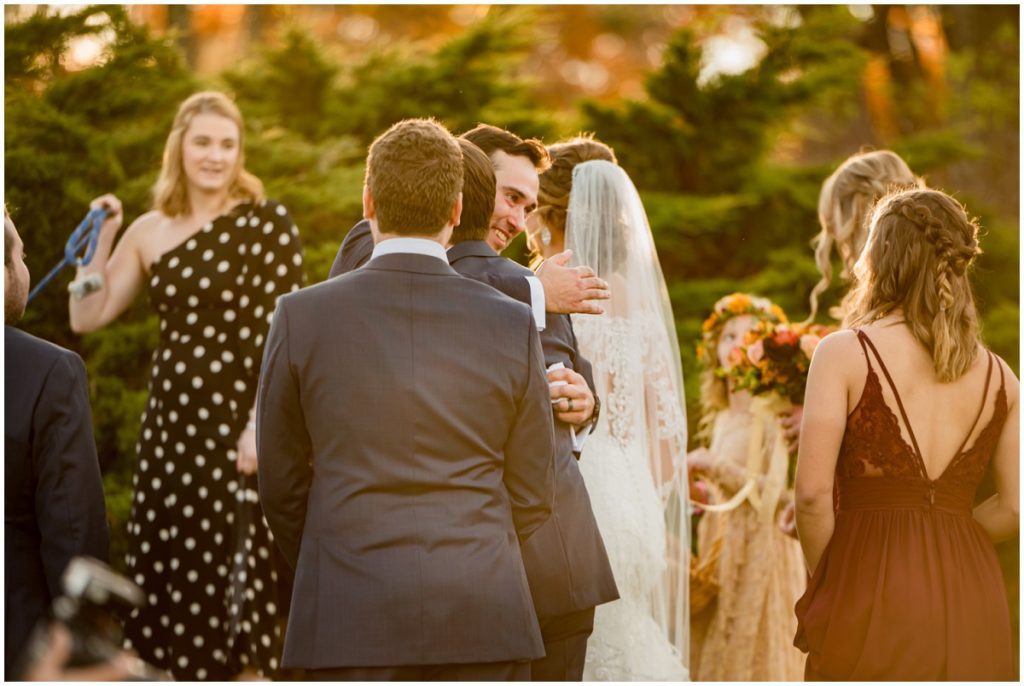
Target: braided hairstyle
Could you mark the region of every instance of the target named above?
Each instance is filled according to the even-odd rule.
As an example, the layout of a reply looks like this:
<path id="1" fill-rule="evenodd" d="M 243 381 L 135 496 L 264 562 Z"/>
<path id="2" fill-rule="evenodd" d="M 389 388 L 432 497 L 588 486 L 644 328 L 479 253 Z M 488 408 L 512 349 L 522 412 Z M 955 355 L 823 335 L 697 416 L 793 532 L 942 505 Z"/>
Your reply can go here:
<path id="1" fill-rule="evenodd" d="M 900 308 L 913 334 L 931 353 L 939 381 L 954 381 L 964 374 L 974 362 L 980 341 L 980 330 L 976 307 L 967 272 L 981 251 L 978 241 L 979 225 L 968 216 L 963 204 L 938 190 L 914 189 L 894 192 L 878 202 L 871 216 L 868 243 L 855 267 L 856 284 L 850 295 L 850 309 L 843 325 L 854 327 L 869 323 Z"/>
<path id="2" fill-rule="evenodd" d="M 899 188 L 924 188 L 924 182 L 915 176 L 903 159 L 889 149 L 858 153 L 848 158 L 825 180 L 819 195 L 818 213 L 821 230 L 814 240 L 815 260 L 822 277 L 810 294 L 810 320 L 814 319 L 818 306 L 818 298 L 830 285 L 832 277 L 831 251 L 834 243 L 844 264 L 841 276 L 848 279 L 867 239 L 867 220 L 876 201 L 892 190 Z"/>

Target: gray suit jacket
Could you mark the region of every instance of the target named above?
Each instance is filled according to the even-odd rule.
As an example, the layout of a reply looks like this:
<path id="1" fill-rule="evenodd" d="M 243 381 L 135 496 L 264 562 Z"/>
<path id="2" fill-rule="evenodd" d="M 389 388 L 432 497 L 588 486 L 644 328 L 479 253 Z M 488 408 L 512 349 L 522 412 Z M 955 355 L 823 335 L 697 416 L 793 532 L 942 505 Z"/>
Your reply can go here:
<path id="1" fill-rule="evenodd" d="M 439 664 L 537 659 L 544 652 L 519 545 L 549 517 L 553 485 L 553 429 L 541 347 L 530 310 L 486 286 L 461 277 L 440 259 L 424 255 L 395 254 L 378 257 L 356 271 L 281 298 L 266 345 L 258 402 L 259 485 L 263 508 L 278 543 L 297 572 L 282 665 L 309 668 Z"/>
<path id="2" fill-rule="evenodd" d="M 555 420 L 555 491 L 552 516 L 523 546 L 524 560 L 538 617 L 545 618 L 559 616 L 614 600 L 619 596 L 608 558 L 592 509 L 583 478 L 573 451 L 570 425 Z M 525 267 L 499 255 L 483 241 L 467 241 L 454 245 L 447 253 L 453 268 L 462 275 L 478 280 L 487 274 L 505 277 L 507 282 L 523 281 L 522 276 L 532 274 Z M 576 340 L 569 316 L 547 313 L 546 328 L 540 334 L 546 366 L 559 362 L 590 378 L 590 364 L 578 353 Z"/>

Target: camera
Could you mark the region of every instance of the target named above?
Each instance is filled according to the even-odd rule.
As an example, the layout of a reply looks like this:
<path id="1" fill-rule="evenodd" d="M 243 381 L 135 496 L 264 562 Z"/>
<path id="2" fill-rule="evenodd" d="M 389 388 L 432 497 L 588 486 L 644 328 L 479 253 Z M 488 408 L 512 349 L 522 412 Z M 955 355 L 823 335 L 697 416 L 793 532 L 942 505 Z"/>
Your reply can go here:
<path id="1" fill-rule="evenodd" d="M 49 639 L 49 621 L 56 621 L 66 625 L 72 637 L 72 649 L 65 668 L 85 667 L 112 660 L 122 652 L 123 634 L 119 617 L 145 604 L 145 597 L 141 588 L 94 558 L 74 557 L 62 576 L 63 595 L 55 598 L 51 605 L 51 619 L 37 625 L 22 658 L 21 668 L 16 673 L 24 673 L 24 668 L 35 663 L 47 650 Z M 157 681 L 170 680 L 170 675 L 140 660 L 133 660 L 130 678 L 137 681 Z"/>

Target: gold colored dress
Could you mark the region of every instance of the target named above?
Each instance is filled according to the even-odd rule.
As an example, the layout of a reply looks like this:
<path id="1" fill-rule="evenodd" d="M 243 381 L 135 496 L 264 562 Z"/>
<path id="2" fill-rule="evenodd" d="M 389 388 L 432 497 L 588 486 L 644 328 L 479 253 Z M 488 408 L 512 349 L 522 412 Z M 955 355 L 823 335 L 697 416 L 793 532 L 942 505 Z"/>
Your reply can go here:
<path id="1" fill-rule="evenodd" d="M 793 608 L 805 589 L 806 574 L 799 542 L 784 535 L 775 522 L 762 522 L 753 506 L 746 500 L 736 509 L 723 513 L 704 513 L 698 528 L 698 554 L 703 554 L 715 537 L 721 534 L 723 542 L 718 569 L 720 588 L 717 598 L 691 619 L 691 675 L 695 681 L 800 681 L 803 675 L 804 655 L 792 644 L 798 626 Z M 717 417 L 710 448 L 715 460 L 712 472 L 704 476 L 719 493 L 719 499 L 728 499 L 745 484 L 748 442 L 751 431 L 752 414 L 726 410 Z M 766 445 L 770 445 L 777 425 L 766 427 Z M 779 511 L 793 498 L 789 490 L 780 500 Z"/>

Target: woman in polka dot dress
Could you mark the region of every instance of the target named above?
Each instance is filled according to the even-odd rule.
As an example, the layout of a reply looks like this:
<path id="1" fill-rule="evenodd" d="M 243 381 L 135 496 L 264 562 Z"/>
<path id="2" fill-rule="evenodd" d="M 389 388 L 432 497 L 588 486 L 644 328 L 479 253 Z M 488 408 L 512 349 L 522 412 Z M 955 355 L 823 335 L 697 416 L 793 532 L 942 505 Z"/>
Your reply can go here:
<path id="1" fill-rule="evenodd" d="M 254 407 L 263 344 L 278 296 L 301 287 L 302 259 L 297 230 L 283 205 L 264 199 L 261 182 L 244 169 L 241 116 L 235 104 L 218 92 L 193 94 L 180 108 L 165 147 L 162 171 L 154 190 L 155 209 L 137 219 L 110 253 L 123 217 L 117 197 L 105 195 L 92 202 L 109 210 L 94 258 L 78 275 L 99 274 L 104 284 L 96 293 L 69 301 L 72 330 L 81 333 L 97 330 L 117 318 L 145 286 L 160 317 L 160 344 L 154 355 L 149 401 L 143 414 L 129 530 L 128 570 L 149 599 L 146 607 L 133 613 L 126 623 L 127 640 L 140 656 L 183 680 L 230 679 L 246 671 L 271 676 L 278 667 L 280 648 L 273 541 L 257 501 Z"/>

